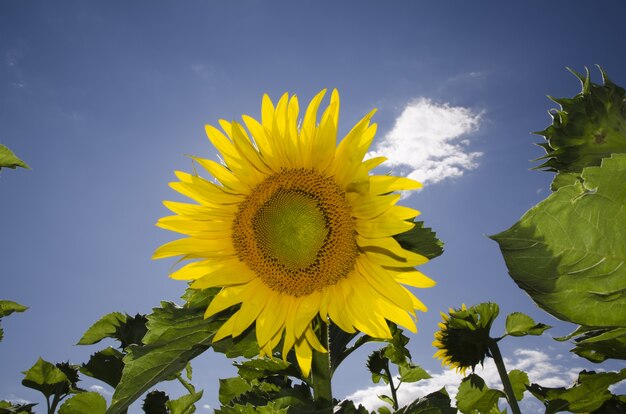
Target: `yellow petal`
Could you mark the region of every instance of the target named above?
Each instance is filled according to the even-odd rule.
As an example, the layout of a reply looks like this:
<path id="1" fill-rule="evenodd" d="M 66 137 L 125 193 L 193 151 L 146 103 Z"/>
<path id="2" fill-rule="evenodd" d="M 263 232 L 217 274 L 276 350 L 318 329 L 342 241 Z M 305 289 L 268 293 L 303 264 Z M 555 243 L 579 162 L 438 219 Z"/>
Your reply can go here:
<path id="1" fill-rule="evenodd" d="M 384 214 L 376 218 L 368 220 L 356 220 L 355 227 L 358 233 L 362 236 L 368 238 L 377 238 L 388 237 L 408 231 L 414 227 L 414 223 L 408 222 L 386 214 Z"/>
<path id="2" fill-rule="evenodd" d="M 418 189 L 422 187 L 421 183 L 405 177 L 387 176 L 371 176 L 370 179 L 371 182 L 370 187 L 370 191 L 372 195 L 386 194 L 394 191 L 405 190 L 411 190 Z"/>
<path id="3" fill-rule="evenodd" d="M 399 200 L 400 196 L 399 194 L 392 194 L 380 196 L 364 196 L 354 193 L 349 193 L 348 198 L 352 206 L 352 214 L 355 218 L 367 220 L 372 219 L 380 215 L 389 209 Z"/>
<path id="4" fill-rule="evenodd" d="M 256 278 L 256 274 L 245 265 L 237 260 L 226 262 L 228 264 L 223 268 L 217 271 L 214 271 L 194 281 L 190 287 L 193 289 L 205 289 L 215 287 L 222 287 L 247 283 Z"/>
<path id="5" fill-rule="evenodd" d="M 312 358 L 312 350 L 309 343 L 304 336 L 300 340 L 295 343 L 295 352 L 297 361 L 299 366 L 302 373 L 305 378 L 309 376 L 311 370 Z"/>
<path id="6" fill-rule="evenodd" d="M 392 268 L 390 270 L 394 276 L 394 279 L 399 283 L 400 283 L 418 288 L 428 288 L 432 287 L 436 285 L 435 281 L 429 278 L 422 273 L 416 270 L 412 269 L 404 269 Z"/>

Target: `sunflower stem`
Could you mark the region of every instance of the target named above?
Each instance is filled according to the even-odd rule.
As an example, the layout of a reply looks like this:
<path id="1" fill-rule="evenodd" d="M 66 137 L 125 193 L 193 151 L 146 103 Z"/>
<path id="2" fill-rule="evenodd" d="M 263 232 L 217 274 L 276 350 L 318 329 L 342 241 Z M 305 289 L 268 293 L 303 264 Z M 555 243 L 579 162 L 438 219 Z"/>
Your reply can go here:
<path id="1" fill-rule="evenodd" d="M 385 373 L 389 381 L 389 384 L 391 391 L 392 396 L 393 404 L 392 408 L 395 410 L 398 410 L 399 406 L 397 395 L 397 388 L 394 384 L 393 379 L 393 377 L 390 370 L 389 363 L 389 359 L 385 359 L 385 368 L 384 366 Z"/>
<path id="2" fill-rule="evenodd" d="M 509 377 L 507 373 L 505 365 L 496 340 L 492 338 L 489 338 L 488 347 L 492 357 L 493 358 L 503 385 L 505 394 L 511 410 L 515 414 L 521 414 Z"/>
<path id="3" fill-rule="evenodd" d="M 330 346 L 329 345 L 329 328 L 327 323 L 319 320 L 318 327 L 319 325 L 320 340 L 321 344 L 329 351 L 324 353 L 313 350 L 311 377 L 313 388 L 313 393 L 316 409 L 322 412 L 326 412 L 331 413 L 333 404 L 331 381 Z"/>

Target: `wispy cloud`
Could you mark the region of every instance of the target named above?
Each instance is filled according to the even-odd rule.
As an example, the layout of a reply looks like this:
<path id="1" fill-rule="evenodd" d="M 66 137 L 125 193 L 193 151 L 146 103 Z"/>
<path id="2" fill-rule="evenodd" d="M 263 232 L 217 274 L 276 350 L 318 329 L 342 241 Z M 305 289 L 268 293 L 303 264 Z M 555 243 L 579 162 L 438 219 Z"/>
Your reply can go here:
<path id="1" fill-rule="evenodd" d="M 531 383 L 539 383 L 544 386 L 553 387 L 567 386 L 571 385 L 582 368 L 578 367 L 567 367 L 557 361 L 563 360 L 562 356 L 553 357 L 542 351 L 527 349 L 519 349 L 514 352 L 514 359 L 504 359 L 508 370 L 521 369 L 528 373 Z M 416 399 L 445 387 L 453 402 L 458 391 L 462 376 L 451 370 L 446 370 L 432 375 L 431 379 L 413 383 L 402 384 L 398 391 L 398 398 L 401 406 L 405 405 Z M 361 404 L 370 410 L 374 410 L 381 406 L 386 405 L 376 396 L 384 394 L 389 395 L 389 388 L 386 384 L 360 390 L 346 397 L 356 403 Z M 488 359 L 485 363 L 484 368 L 477 367 L 476 373 L 482 377 L 490 388 L 502 388 L 497 369 L 492 360 Z M 535 401 L 527 401 L 526 412 L 532 412 L 533 407 L 538 407 Z"/>
<path id="2" fill-rule="evenodd" d="M 436 103 L 427 98 L 420 98 L 408 104 L 395 122 L 394 126 L 368 156 L 384 156 L 388 158 L 386 165 L 404 167 L 410 170 L 408 176 L 423 183 L 436 183 L 448 178 L 463 176 L 464 171 L 478 167 L 478 160 L 483 153 L 468 151 L 469 140 L 464 137 L 469 133 L 478 129 L 482 115 L 468 108 Z"/>

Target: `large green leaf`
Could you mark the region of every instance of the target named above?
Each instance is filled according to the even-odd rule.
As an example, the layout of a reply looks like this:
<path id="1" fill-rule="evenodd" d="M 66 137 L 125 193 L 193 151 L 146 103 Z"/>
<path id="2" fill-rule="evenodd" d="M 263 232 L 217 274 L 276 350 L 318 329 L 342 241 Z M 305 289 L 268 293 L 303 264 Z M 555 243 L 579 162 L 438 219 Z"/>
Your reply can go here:
<path id="1" fill-rule="evenodd" d="M 602 159 L 608 157 L 613 153 L 626 153 L 626 116 L 625 93 L 624 89 L 610 81 L 605 73 L 601 69 L 604 85 L 591 82 L 589 72 L 584 76 L 572 71 L 580 80 L 582 84 L 582 91 L 573 98 L 551 98 L 561 106 L 560 110 L 552 110 L 553 124 L 544 130 L 536 133 L 544 136 L 548 142 L 540 145 L 546 150 L 546 155 L 540 159 L 548 159 L 538 168 L 565 173 L 580 173 L 584 167 L 600 165 Z M 561 184 L 557 182 L 552 188 L 557 188 Z"/>
<path id="2" fill-rule="evenodd" d="M 206 308 L 206 302 L 193 302 L 193 306 L 189 306 L 192 302 L 188 302 L 188 306 L 180 307 L 170 302 L 163 302 L 161 308 L 153 308 L 153 313 L 148 316 L 148 333 L 143 337 L 144 346 L 131 345 L 128 349 L 128 353 L 124 359 L 125 365 L 121 379 L 113 395 L 107 414 L 120 413 L 151 387 L 159 382 L 173 378 L 186 367 L 188 362 L 208 349 L 211 345 L 213 336 L 223 321 L 213 318 L 204 320 L 204 312 Z"/>
<path id="3" fill-rule="evenodd" d="M 527 388 L 530 384 L 528 375 L 524 372 L 516 369 L 509 372 L 508 374 L 509 378 L 515 398 L 519 401 L 523 400 L 523 395 Z"/>
<path id="4" fill-rule="evenodd" d="M 197 392 L 185 395 L 175 400 L 171 400 L 166 403 L 168 409 L 170 414 L 193 414 L 196 410 L 195 403 L 199 401 L 202 397 L 203 391 Z"/>
<path id="5" fill-rule="evenodd" d="M 8 148 L 0 143 L 0 168 L 5 167 L 14 169 L 18 167 L 29 169 L 31 168 L 24 162 L 20 159 Z"/>
<path id="6" fill-rule="evenodd" d="M 58 414 L 104 414 L 106 409 L 106 401 L 98 392 L 85 392 L 76 395 L 65 401 L 59 410 Z"/>
<path id="7" fill-rule="evenodd" d="M 615 154 L 610 158 L 604 159 L 601 166 L 584 168 L 581 177 L 584 182 L 562 187 L 525 214 L 520 221 L 507 230 L 492 237 L 499 244 L 511 277 L 530 295 L 537 304 L 556 317 L 579 324 L 599 327 L 616 326 L 626 326 L 626 254 L 626 172 L 626 154 Z"/>
<path id="8" fill-rule="evenodd" d="M 597 410 L 607 402 L 615 398 L 608 389 L 611 385 L 626 379 L 626 368 L 618 372 L 607 372 L 599 373 L 583 371 L 579 374 L 578 380 L 574 386 L 570 388 L 553 388 L 543 387 L 533 383 L 528 389 L 532 394 L 546 405 L 546 414 L 567 411 L 577 413 L 586 413 Z"/>

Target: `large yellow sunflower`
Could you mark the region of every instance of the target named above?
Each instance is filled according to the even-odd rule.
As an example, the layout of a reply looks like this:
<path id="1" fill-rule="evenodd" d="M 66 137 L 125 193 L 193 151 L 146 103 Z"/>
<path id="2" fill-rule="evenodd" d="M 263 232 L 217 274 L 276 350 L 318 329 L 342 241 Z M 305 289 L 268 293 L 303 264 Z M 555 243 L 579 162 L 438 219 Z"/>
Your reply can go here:
<path id="1" fill-rule="evenodd" d="M 206 309 L 205 318 L 240 303 L 240 309 L 225 322 L 215 335 L 215 342 L 227 336 L 236 337 L 256 322 L 256 335 L 262 354 L 270 355 L 281 340 L 283 358 L 293 347 L 303 375 L 309 376 L 313 349 L 326 352 L 312 329 L 312 321 L 318 314 L 323 321 L 331 320 L 346 332 L 360 331 L 373 337 L 391 338 L 386 319 L 415 332 L 416 310 L 426 311 L 426 307 L 403 285 L 424 288 L 434 286 L 433 281 L 413 268 L 428 261 L 424 256 L 403 249 L 393 236 L 411 229 L 414 225 L 410 220 L 420 212 L 396 204 L 400 196 L 396 191 L 420 188 L 420 184 L 411 179 L 386 175 L 370 175 L 370 171 L 384 161 L 384 157 L 363 160 L 375 135 L 376 125 L 369 122 L 375 111 L 367 114 L 336 147 L 339 111 L 339 94 L 333 90 L 329 105 L 317 121 L 318 110 L 326 90 L 314 97 L 300 120 L 298 97 L 284 94 L 275 106 L 267 95 L 263 97 L 261 122 L 244 115 L 243 124 L 219 120 L 223 132 L 210 125 L 205 126 L 207 135 L 220 154 L 221 162 L 194 158 L 214 178 L 210 180 L 182 172 L 175 172 L 179 180 L 170 186 L 198 204 L 164 202 L 175 215 L 160 219 L 157 226 L 189 236 L 161 246 L 154 254 L 155 258 L 177 256 L 194 260 L 172 274 L 173 279 L 193 280 L 192 288 L 223 287 Z"/>

